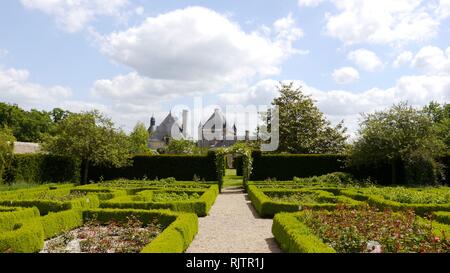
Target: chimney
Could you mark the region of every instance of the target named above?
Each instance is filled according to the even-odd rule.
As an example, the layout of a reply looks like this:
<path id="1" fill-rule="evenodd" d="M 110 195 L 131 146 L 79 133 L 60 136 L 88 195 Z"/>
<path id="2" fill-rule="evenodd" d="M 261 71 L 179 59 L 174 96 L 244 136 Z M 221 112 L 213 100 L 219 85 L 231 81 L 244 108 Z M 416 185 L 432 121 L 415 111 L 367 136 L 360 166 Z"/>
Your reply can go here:
<path id="1" fill-rule="evenodd" d="M 182 117 L 182 124 L 183 134 L 186 138 L 187 136 L 188 119 L 188 110 L 183 110 Z"/>
<path id="2" fill-rule="evenodd" d="M 250 139 L 250 134 L 249 130 L 246 130 L 245 133 L 245 141 L 249 141 Z"/>

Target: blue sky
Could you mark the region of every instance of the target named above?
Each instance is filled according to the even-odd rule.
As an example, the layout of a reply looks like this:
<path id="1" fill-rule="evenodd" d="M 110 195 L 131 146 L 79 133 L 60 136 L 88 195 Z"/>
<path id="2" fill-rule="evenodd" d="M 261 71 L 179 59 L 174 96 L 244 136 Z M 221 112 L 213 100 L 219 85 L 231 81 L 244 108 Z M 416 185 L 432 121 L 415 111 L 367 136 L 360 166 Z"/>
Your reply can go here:
<path id="1" fill-rule="evenodd" d="M 174 105 L 183 104 L 191 107 L 193 98 L 201 96 L 206 104 L 217 104 L 223 107 L 230 104 L 268 104 L 275 95 L 277 81 L 294 81 L 316 100 L 321 109 L 333 123 L 343 120 L 353 135 L 356 129 L 359 114 L 385 108 L 404 99 L 419 107 L 432 100 L 450 102 L 450 0 L 403 0 L 391 1 L 353 0 L 229 1 L 62 0 L 9 0 L 0 2 L 0 100 L 18 104 L 25 108 L 50 109 L 54 107 L 61 107 L 76 111 L 98 108 L 114 119 L 118 125 L 130 130 L 139 120 L 148 124 L 149 116 L 154 113 L 160 120 Z"/>

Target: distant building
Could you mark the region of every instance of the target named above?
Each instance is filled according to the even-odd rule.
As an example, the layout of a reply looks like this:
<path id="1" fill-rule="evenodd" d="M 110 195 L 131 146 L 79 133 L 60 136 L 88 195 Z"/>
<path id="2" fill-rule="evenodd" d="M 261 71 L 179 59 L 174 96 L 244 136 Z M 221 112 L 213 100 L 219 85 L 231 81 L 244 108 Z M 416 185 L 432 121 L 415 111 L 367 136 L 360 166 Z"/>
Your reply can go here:
<path id="1" fill-rule="evenodd" d="M 14 142 L 14 146 L 13 153 L 16 154 L 32 154 L 39 153 L 41 150 L 40 144 L 36 143 L 24 142 Z"/>
<path id="2" fill-rule="evenodd" d="M 230 126 L 227 122 L 225 116 L 221 113 L 219 109 L 216 109 L 209 119 L 204 124 L 200 123 L 198 129 L 198 138 L 197 145 L 202 148 L 209 148 L 228 147 L 233 145 L 240 139 L 250 140 L 249 133 L 247 130 L 245 136 L 240 138 L 237 135 L 237 129 L 236 125 Z M 170 143 L 171 139 L 190 139 L 187 133 L 188 115 L 188 110 L 183 111 L 182 125 L 180 125 L 177 118 L 170 112 L 166 118 L 162 121 L 160 125 L 156 127 L 156 121 L 154 117 L 151 117 L 148 131 L 150 135 L 148 145 L 150 149 L 156 149 L 163 148 Z M 209 137 L 214 134 L 217 137 Z M 215 127 L 219 124 L 218 128 Z"/>
<path id="3" fill-rule="evenodd" d="M 180 125 L 177 118 L 170 112 L 166 118 L 162 121 L 160 125 L 155 128 L 156 121 L 153 116 L 150 121 L 150 126 L 148 129 L 150 136 L 148 145 L 150 149 L 154 149 L 163 148 L 174 138 L 179 139 L 187 139 L 187 115 L 188 113 L 185 109 L 183 112 L 183 118 L 182 125 Z"/>

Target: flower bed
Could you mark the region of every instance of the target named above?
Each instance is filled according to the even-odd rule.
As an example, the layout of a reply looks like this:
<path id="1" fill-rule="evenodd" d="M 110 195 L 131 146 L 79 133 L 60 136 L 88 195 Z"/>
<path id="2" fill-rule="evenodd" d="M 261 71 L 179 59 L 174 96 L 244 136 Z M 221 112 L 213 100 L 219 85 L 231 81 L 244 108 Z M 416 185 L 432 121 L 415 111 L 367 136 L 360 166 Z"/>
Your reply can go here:
<path id="1" fill-rule="evenodd" d="M 131 215 L 124 224 L 113 220 L 106 224 L 102 224 L 95 220 L 90 220 L 81 227 L 63 234 L 46 242 L 41 253 L 135 253 L 139 252 L 148 244 L 152 241 L 163 231 L 163 227 L 158 223 L 157 219 L 145 225 L 138 219 Z"/>
<path id="2" fill-rule="evenodd" d="M 316 252 L 363 253 L 406 253 L 410 252 L 431 253 L 450 253 L 450 240 L 447 236 L 450 226 L 439 224 L 419 217 L 412 211 L 397 213 L 388 210 L 382 211 L 368 206 L 360 209 L 349 209 L 344 206 L 339 206 L 333 211 L 321 211 L 307 210 L 299 213 L 287 214 L 283 213 L 275 216 L 272 230 L 276 239 L 284 250 L 288 252 Z"/>

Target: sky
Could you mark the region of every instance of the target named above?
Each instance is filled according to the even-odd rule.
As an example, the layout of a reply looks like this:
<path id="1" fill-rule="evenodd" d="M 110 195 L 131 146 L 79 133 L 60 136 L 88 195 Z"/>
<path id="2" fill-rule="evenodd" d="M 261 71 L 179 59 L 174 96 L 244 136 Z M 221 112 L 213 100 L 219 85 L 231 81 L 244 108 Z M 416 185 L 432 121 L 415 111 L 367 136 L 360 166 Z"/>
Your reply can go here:
<path id="1" fill-rule="evenodd" d="M 206 108 L 198 119 L 191 117 L 193 135 L 199 121 L 208 117 L 217 106 L 225 110 L 227 105 L 268 105 L 277 94 L 279 82 L 293 82 L 314 99 L 319 107 L 334 125 L 343 119 L 351 135 L 356 135 L 361 114 L 381 110 L 401 101 L 420 107 L 432 101 L 450 103 L 450 0 L 287 0 L 279 1 L 245 0 L 185 1 L 161 0 L 6 0 L 0 2 L 0 101 L 17 104 L 22 107 L 48 110 L 58 107 L 77 112 L 98 109 L 113 119 L 118 126 L 130 131 L 139 120 L 148 126 L 152 115 L 160 122 L 171 109 L 178 115 L 183 104 L 192 110 L 199 108 L 194 99 L 200 100 Z"/>

